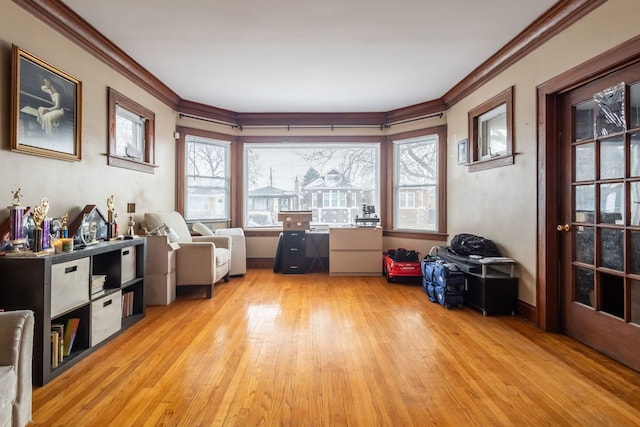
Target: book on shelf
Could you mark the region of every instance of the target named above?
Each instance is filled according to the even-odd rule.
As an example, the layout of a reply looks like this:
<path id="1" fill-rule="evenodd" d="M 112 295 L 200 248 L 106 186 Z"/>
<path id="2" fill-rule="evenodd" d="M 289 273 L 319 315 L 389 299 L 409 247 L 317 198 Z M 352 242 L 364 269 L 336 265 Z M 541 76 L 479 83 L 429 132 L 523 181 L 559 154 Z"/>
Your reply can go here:
<path id="1" fill-rule="evenodd" d="M 91 286 L 91 293 L 92 297 L 96 297 L 105 294 L 106 275 L 92 275 Z"/>
<path id="2" fill-rule="evenodd" d="M 76 335 L 78 327 L 80 320 L 79 318 L 71 318 L 67 320 L 67 324 L 65 330 L 63 352 L 64 357 L 68 356 L 72 350 L 73 345 Z"/>
<path id="3" fill-rule="evenodd" d="M 51 366 L 52 368 L 56 368 L 59 364 L 59 336 L 58 331 L 51 330 Z"/>
<path id="4" fill-rule="evenodd" d="M 131 291 L 122 295 L 122 317 L 125 318 L 130 316 L 133 315 L 134 299 L 134 293 L 135 292 Z"/>
<path id="5" fill-rule="evenodd" d="M 51 323 L 51 330 L 56 333 L 57 337 L 56 341 L 58 346 L 56 353 L 57 355 L 58 363 L 62 362 L 64 357 L 64 349 L 63 351 L 64 343 L 64 332 L 65 326 L 61 323 Z"/>

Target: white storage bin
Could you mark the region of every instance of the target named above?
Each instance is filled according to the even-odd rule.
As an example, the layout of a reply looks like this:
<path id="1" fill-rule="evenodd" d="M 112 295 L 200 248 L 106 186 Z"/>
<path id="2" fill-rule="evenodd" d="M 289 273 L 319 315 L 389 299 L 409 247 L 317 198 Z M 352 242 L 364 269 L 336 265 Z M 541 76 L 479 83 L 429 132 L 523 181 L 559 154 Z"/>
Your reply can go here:
<path id="1" fill-rule="evenodd" d="M 90 259 L 87 257 L 79 259 L 52 265 L 51 274 L 51 317 L 55 317 L 66 311 L 73 309 L 89 302 Z"/>
<path id="2" fill-rule="evenodd" d="M 121 264 L 122 268 L 121 273 L 121 280 L 123 284 L 136 278 L 136 247 L 128 247 L 121 250 Z"/>
<path id="3" fill-rule="evenodd" d="M 95 346 L 110 336 L 116 333 L 121 329 L 122 317 L 122 295 L 121 291 L 117 291 L 97 300 L 91 302 L 91 346 Z"/>

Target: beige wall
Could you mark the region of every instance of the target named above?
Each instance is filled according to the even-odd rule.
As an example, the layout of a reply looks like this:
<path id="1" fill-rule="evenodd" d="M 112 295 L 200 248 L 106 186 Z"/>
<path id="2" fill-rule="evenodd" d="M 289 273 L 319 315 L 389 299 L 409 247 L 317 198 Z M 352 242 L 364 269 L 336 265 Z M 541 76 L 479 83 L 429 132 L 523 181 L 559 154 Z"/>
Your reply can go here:
<path id="1" fill-rule="evenodd" d="M 536 273 L 537 169 L 536 86 L 639 34 L 637 22 L 640 4 L 637 0 L 610 0 L 599 8 L 542 46 L 486 84 L 448 111 L 448 231 L 450 236 L 463 232 L 472 232 L 495 240 L 506 254 L 519 261 L 520 299 L 533 305 L 536 303 Z M 466 167 L 457 165 L 456 157 L 457 141 L 468 136 L 468 111 L 512 85 L 515 86 L 514 103 L 514 126 L 515 130 L 514 149 L 517 153 L 514 165 L 484 171 L 469 173 Z"/>
<path id="2" fill-rule="evenodd" d="M 24 196 L 23 205 L 36 205 L 43 196 L 50 200 L 50 216 L 59 216 L 67 212 L 71 221 L 86 204 L 95 204 L 105 216 L 107 214 L 106 199 L 114 194 L 119 218 L 120 230 L 126 230 L 126 202 L 136 202 L 136 222 L 141 220 L 141 213 L 150 209 L 173 208 L 175 195 L 175 144 L 172 138 L 177 114 L 171 109 L 29 14 L 10 0 L 0 0 L 0 97 L 0 134 L 2 149 L 0 156 L 0 221 L 8 217 L 6 206 L 10 204 L 12 191 L 20 187 Z M 10 151 L 10 117 L 11 45 L 16 45 L 82 81 L 82 161 L 69 162 Z M 158 166 L 154 174 L 132 171 L 107 165 L 107 89 L 108 85 L 156 113 L 156 162 Z"/>
<path id="3" fill-rule="evenodd" d="M 53 217 L 68 212 L 72 218 L 85 204 L 96 204 L 105 213 L 107 196 L 115 195 L 122 228 L 125 215 L 124 207 L 127 202 L 136 202 L 138 212 L 174 209 L 175 200 L 175 147 L 173 132 L 176 124 L 208 129 L 238 135 L 370 135 L 394 133 L 448 123 L 448 231 L 450 236 L 463 232 L 470 232 L 494 239 L 506 254 L 520 261 L 520 298 L 535 306 L 537 165 L 536 142 L 536 86 L 638 34 L 637 19 L 639 4 L 637 0 L 611 0 L 554 38 L 450 109 L 445 117 L 395 127 L 384 132 L 377 130 L 266 130 L 247 129 L 242 132 L 196 120 L 178 119 L 174 111 L 33 17 L 9 0 L 0 0 L 0 122 L 0 135 L 3 149 L 0 158 L 0 206 L 9 205 L 12 189 L 22 188 L 25 204 L 33 205 L 45 196 L 49 198 Z M 71 74 L 83 82 L 83 158 L 81 162 L 68 162 L 11 152 L 9 135 L 11 50 L 12 43 Z M 515 165 L 468 174 L 466 167 L 456 164 L 457 141 L 467 136 L 467 112 L 511 85 L 515 86 Z M 107 150 L 107 125 L 106 96 L 108 85 L 156 113 L 156 173 L 150 174 L 107 166 L 105 154 Z M 275 251 L 275 238 L 255 238 L 248 241 L 248 257 L 272 257 Z M 405 247 L 427 252 L 436 242 L 394 238 L 385 238 L 384 248 Z M 7 209 L 0 209 L 0 221 L 8 216 Z"/>

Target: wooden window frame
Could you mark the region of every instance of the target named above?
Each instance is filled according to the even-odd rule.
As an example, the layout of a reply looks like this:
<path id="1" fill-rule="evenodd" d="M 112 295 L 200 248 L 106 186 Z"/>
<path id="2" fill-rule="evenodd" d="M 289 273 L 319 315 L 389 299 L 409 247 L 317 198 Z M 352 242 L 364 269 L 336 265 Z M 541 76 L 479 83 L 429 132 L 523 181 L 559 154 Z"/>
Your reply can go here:
<path id="1" fill-rule="evenodd" d="M 385 174 L 386 186 L 384 193 L 385 202 L 382 220 L 385 237 L 392 237 L 422 239 L 427 239 L 437 241 L 447 241 L 446 203 L 447 185 L 446 179 L 447 173 L 447 124 L 433 127 L 400 133 L 387 136 L 385 143 L 385 152 L 383 168 L 383 172 L 391 171 Z M 393 169 L 395 165 L 393 141 L 408 139 L 425 136 L 432 134 L 438 134 L 438 185 L 439 189 L 438 196 L 438 217 L 437 230 L 393 230 L 394 176 Z"/>
<path id="2" fill-rule="evenodd" d="M 513 109 L 514 87 L 512 86 L 482 104 L 469 111 L 468 115 L 469 129 L 469 162 L 467 165 L 469 172 L 473 172 L 498 167 L 510 165 L 514 164 L 514 156 L 513 143 L 514 139 L 513 118 Z M 504 104 L 506 107 L 506 121 L 507 133 L 506 146 L 507 144 L 506 153 L 489 159 L 482 159 L 480 155 L 480 148 L 478 139 L 479 133 L 478 123 L 480 118 L 478 117 Z"/>
<path id="3" fill-rule="evenodd" d="M 111 88 L 108 88 L 108 125 L 109 129 L 108 136 L 108 165 L 154 174 L 157 166 L 155 164 L 155 113 Z M 140 117 L 144 123 L 144 162 L 117 154 L 116 145 L 116 105 Z"/>

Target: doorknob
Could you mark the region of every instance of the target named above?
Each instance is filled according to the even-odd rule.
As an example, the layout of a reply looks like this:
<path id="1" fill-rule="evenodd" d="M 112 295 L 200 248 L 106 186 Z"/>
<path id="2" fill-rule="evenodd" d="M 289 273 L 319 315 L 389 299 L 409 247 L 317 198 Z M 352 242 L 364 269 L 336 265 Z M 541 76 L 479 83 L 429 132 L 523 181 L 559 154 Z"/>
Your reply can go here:
<path id="1" fill-rule="evenodd" d="M 571 230 L 571 226 L 568 224 L 566 224 L 562 225 L 561 224 L 557 225 L 557 231 L 563 231 L 567 232 Z"/>

